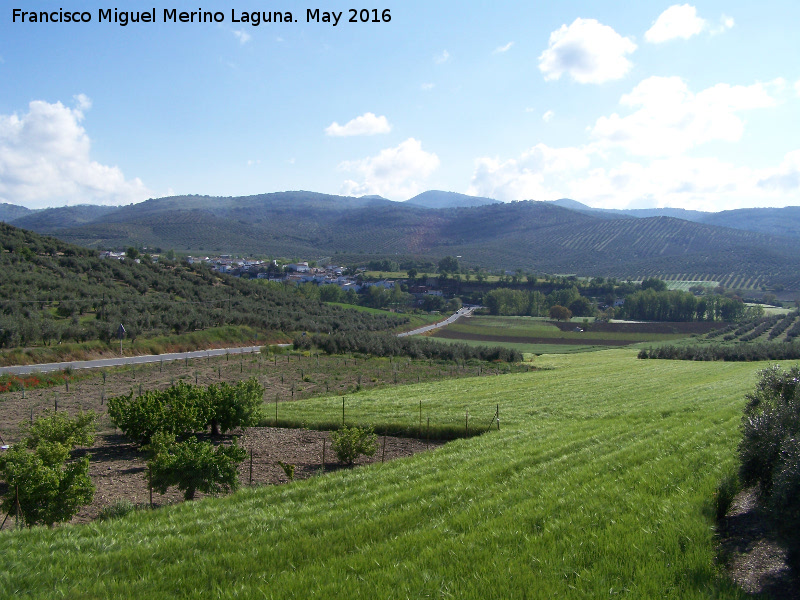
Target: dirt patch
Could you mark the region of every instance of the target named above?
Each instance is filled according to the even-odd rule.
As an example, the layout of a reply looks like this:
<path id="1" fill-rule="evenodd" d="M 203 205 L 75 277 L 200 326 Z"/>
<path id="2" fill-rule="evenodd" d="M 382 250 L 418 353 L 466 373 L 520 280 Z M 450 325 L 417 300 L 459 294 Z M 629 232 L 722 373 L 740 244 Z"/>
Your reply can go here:
<path id="1" fill-rule="evenodd" d="M 781 542 L 773 524 L 766 513 L 758 506 L 756 488 L 751 488 L 740 493 L 736 498 L 726 516 L 719 524 L 720 558 L 732 580 L 746 592 L 752 595 L 764 594 L 768 597 L 777 600 L 788 600 L 800 598 L 800 582 L 796 573 L 788 563 L 786 548 Z"/>
<path id="2" fill-rule="evenodd" d="M 332 449 L 329 432 L 295 429 L 267 428 L 249 428 L 236 434 L 239 444 L 248 450 L 248 456 L 239 469 L 241 487 L 289 483 L 289 478 L 278 461 L 295 466 L 294 479 L 301 480 L 335 470 L 348 468 L 338 462 Z M 96 519 L 104 508 L 122 500 L 144 505 L 151 503 L 147 478 L 146 457 L 122 435 L 113 433 L 98 435 L 94 447 L 75 450 L 77 456 L 90 455 L 90 476 L 96 488 L 93 502 L 80 510 L 70 523 L 85 523 Z M 371 457 L 360 457 L 356 462 L 356 466 L 397 459 L 440 447 L 442 442 L 379 436 L 377 452 Z M 152 492 L 153 507 L 158 507 L 183 501 L 182 492 L 171 487 L 165 495 Z M 2 528 L 9 529 L 14 527 L 13 515 Z M 229 443 L 234 436 L 224 436 L 220 443 Z M 5 493 L 5 485 L 0 483 L 0 493 Z M 203 498 L 203 494 L 197 493 L 196 498 Z M 325 463 L 323 469 L 323 451 Z"/>
<path id="3" fill-rule="evenodd" d="M 343 393 L 357 387 L 368 388 L 475 375 L 474 369 L 439 364 L 433 361 L 415 361 L 342 357 L 285 355 L 273 356 L 256 355 L 242 356 L 237 355 L 175 361 L 109 369 L 96 371 L 66 385 L 0 394 L 0 442 L 11 445 L 22 437 L 21 425 L 55 408 L 73 415 L 80 411 L 93 410 L 99 415 L 99 428 L 95 445 L 91 448 L 78 450 L 77 454 L 90 453 L 90 475 L 96 487 L 95 500 L 72 520 L 77 523 L 91 521 L 104 507 L 124 498 L 135 503 L 149 503 L 145 457 L 117 431 L 107 414 L 106 400 L 113 396 L 155 389 L 164 389 L 179 381 L 204 385 L 221 381 L 234 382 L 255 376 L 265 389 L 265 399 L 269 401 L 268 414 L 273 415 L 275 398 L 282 402 L 328 393 Z M 321 472 L 324 440 L 326 471 L 345 467 L 337 464 L 327 432 L 265 428 L 253 428 L 240 432 L 240 442 L 253 456 L 252 485 L 283 484 L 289 480 L 277 461 L 295 465 L 294 479 L 304 479 Z M 359 460 L 357 464 L 395 459 L 440 446 L 438 442 L 387 437 L 384 454 L 383 438 L 379 437 L 379 450 L 373 458 Z M 183 501 L 179 490 L 170 490 L 165 496 L 154 492 L 153 501 L 156 506 Z M 241 485 L 250 485 L 250 455 L 239 468 Z M 13 518 L 9 518 L 4 528 L 13 527 Z M 494 370 L 486 366 L 484 375 L 493 374 Z M 4 483 L 0 483 L 0 494 L 5 492 Z"/>

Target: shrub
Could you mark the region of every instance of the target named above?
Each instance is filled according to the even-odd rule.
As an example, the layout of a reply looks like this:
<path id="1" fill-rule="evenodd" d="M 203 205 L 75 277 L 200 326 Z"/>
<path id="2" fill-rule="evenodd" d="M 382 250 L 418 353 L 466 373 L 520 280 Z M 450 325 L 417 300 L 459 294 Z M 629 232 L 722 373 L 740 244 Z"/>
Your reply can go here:
<path id="1" fill-rule="evenodd" d="M 53 412 L 45 411 L 45 414 L 23 429 L 26 434 L 26 443 L 29 449 L 33 449 L 44 443 L 58 443 L 68 448 L 73 448 L 79 446 L 91 446 L 94 441 L 94 433 L 97 423 L 97 415 L 92 411 L 81 413 L 74 418 L 70 418 L 63 412 Z"/>
<path id="2" fill-rule="evenodd" d="M 139 509 L 139 507 L 128 499 L 120 499 L 110 505 L 104 506 L 97 517 L 102 521 L 120 518 Z"/>
<path id="3" fill-rule="evenodd" d="M 55 523 L 69 520 L 77 513 L 80 507 L 91 502 L 94 494 L 94 487 L 88 474 L 89 462 L 87 457 L 68 464 L 69 449 L 59 444 L 43 443 L 33 452 L 28 451 L 24 444 L 16 444 L 0 456 L 0 470 L 9 488 L 2 500 L 2 510 L 13 515 L 19 502 L 20 516 L 27 527 L 40 524 L 51 526 Z"/>
<path id="4" fill-rule="evenodd" d="M 788 539 L 797 548 L 800 544 L 796 533 L 800 523 L 800 414 L 800 368 L 796 365 L 786 371 L 776 365 L 760 372 L 755 390 L 748 395 L 742 423 L 743 437 L 738 447 L 741 463 L 739 472 L 743 485 L 759 485 L 761 502 L 770 508 L 782 530 L 788 533 Z"/>
<path id="5" fill-rule="evenodd" d="M 149 449 L 152 457 L 148 464 L 153 489 L 164 495 L 170 486 L 177 486 L 184 494 L 184 500 L 193 500 L 197 491 L 205 493 L 218 493 L 222 491 L 235 491 L 239 486 L 237 467 L 246 457 L 246 450 L 235 443 L 229 446 L 220 445 L 215 447 L 207 442 L 202 442 L 192 439 L 182 442 L 175 442 L 168 434 L 160 433 L 153 436 Z"/>
<path id="6" fill-rule="evenodd" d="M 111 419 L 123 432 L 128 438 L 141 444 L 147 444 L 155 433 L 164 432 L 177 436 L 182 436 L 204 429 L 209 421 L 210 409 L 204 389 L 182 382 L 178 383 L 163 391 L 148 391 L 135 398 L 132 391 L 128 396 L 113 397 L 108 400 L 108 412 Z"/>
<path id="7" fill-rule="evenodd" d="M 246 381 L 240 381 L 234 385 L 230 385 L 224 382 L 218 385 L 211 384 L 206 391 L 210 404 L 210 422 L 213 436 L 238 427 L 247 427 L 252 426 L 259 422 L 263 415 L 263 388 L 254 377 Z"/>
<path id="8" fill-rule="evenodd" d="M 354 464 L 355 460 L 361 455 L 370 456 L 374 455 L 377 448 L 377 437 L 371 428 L 363 428 L 356 426 L 349 427 L 344 425 L 340 430 L 331 433 L 332 447 L 340 462 L 350 465 Z"/>
<path id="9" fill-rule="evenodd" d="M 20 516 L 27 527 L 39 524 L 52 525 L 72 518 L 82 506 L 92 501 L 95 489 L 89 475 L 89 463 L 88 456 L 68 463 L 70 451 L 75 445 L 91 445 L 94 436 L 95 414 L 90 412 L 71 419 L 62 413 L 45 414 L 28 427 L 29 436 L 0 455 L 0 472 L 7 485 L 7 491 L 0 505 L 9 514 L 16 513 L 18 505 Z"/>

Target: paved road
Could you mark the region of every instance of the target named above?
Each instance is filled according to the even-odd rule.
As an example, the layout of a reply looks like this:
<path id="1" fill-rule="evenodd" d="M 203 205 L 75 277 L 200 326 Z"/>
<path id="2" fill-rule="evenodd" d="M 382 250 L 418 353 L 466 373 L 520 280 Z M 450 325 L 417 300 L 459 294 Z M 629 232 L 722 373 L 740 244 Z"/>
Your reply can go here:
<path id="1" fill-rule="evenodd" d="M 83 361 L 78 361 L 18 366 L 0 367 L 0 374 L 15 374 L 20 375 L 38 372 L 60 371 L 66 368 L 79 369 L 86 369 L 118 366 L 130 364 L 140 364 L 164 361 L 165 362 L 190 358 L 203 358 L 228 354 L 254 353 L 260 351 L 261 346 L 252 346 L 195 351 L 189 352 L 114 358 Z M 410 331 L 398 334 L 398 337 L 417 335 L 451 324 L 461 317 L 472 315 L 473 308 L 462 308 L 445 320 Z M 279 344 L 284 347 L 291 344 Z"/>
<path id="2" fill-rule="evenodd" d="M 254 353 L 260 351 L 261 346 L 215 349 L 178 353 L 173 353 L 158 355 L 151 355 L 92 360 L 19 366 L 0 367 L 0 374 L 28 374 L 32 372 L 44 372 L 62 370 L 68 367 L 74 369 L 83 369 L 109 367 L 130 364 L 138 364 L 158 362 L 163 360 L 165 362 L 190 358 L 203 358 L 228 354 Z"/>
<path id="3" fill-rule="evenodd" d="M 398 337 L 404 337 L 414 335 L 418 335 L 434 329 L 440 328 L 451 324 L 463 316 L 470 316 L 475 308 L 462 308 L 445 320 L 434 324 L 425 326 L 414 330 L 398 334 Z"/>

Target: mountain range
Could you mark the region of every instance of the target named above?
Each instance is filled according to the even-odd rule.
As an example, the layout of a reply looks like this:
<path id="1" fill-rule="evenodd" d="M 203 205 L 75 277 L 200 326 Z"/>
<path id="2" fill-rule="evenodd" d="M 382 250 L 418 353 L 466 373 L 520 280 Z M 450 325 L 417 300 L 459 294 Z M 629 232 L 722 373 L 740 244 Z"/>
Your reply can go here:
<path id="1" fill-rule="evenodd" d="M 674 279 L 719 281 L 730 287 L 800 288 L 800 208 L 739 210 L 720 213 L 658 209 L 631 211 L 598 210 L 567 199 L 551 202 L 524 201 L 508 203 L 447 192 L 429 191 L 406 202 L 393 202 L 375 195 L 359 198 L 295 191 L 240 197 L 180 196 L 154 199 L 122 207 L 76 206 L 31 211 L 12 205 L 0 205 L 0 219 L 16 226 L 55 236 L 70 243 L 96 248 L 125 248 L 130 246 L 190 253 L 235 253 L 311 259 L 328 256 L 341 264 L 385 257 L 401 263 L 418 259 L 436 260 L 446 255 L 459 256 L 462 263 L 471 267 L 628 278 L 655 276 Z"/>

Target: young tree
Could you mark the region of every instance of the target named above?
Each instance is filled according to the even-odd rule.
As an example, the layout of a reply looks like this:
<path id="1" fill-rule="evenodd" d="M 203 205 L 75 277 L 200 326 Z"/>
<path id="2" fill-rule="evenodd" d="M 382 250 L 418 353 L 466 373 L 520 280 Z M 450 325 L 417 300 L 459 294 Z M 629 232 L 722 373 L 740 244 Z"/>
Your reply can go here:
<path id="1" fill-rule="evenodd" d="M 241 381 L 233 385 L 224 382 L 217 385 L 213 384 L 208 387 L 207 394 L 210 405 L 210 422 L 212 435 L 217 435 L 238 427 L 249 427 L 258 423 L 263 413 L 263 396 L 264 390 L 254 377 L 246 381 Z"/>
<path id="2" fill-rule="evenodd" d="M 348 465 L 353 465 L 355 460 L 361 455 L 370 456 L 374 455 L 377 448 L 377 437 L 370 428 L 363 428 L 356 426 L 349 427 L 344 425 L 339 431 L 331 432 L 332 447 L 341 463 L 342 462 Z"/>
<path id="3" fill-rule="evenodd" d="M 169 487 L 176 486 L 183 492 L 185 500 L 193 500 L 197 492 L 208 493 L 218 493 L 222 491 L 235 491 L 239 486 L 237 466 L 244 460 L 247 454 L 246 450 L 235 443 L 229 446 L 220 445 L 215 447 L 212 444 L 191 439 L 178 443 L 168 434 L 161 433 L 154 435 L 149 447 L 152 457 L 148 464 L 151 484 L 155 490 L 164 495 Z"/>
<path id="4" fill-rule="evenodd" d="M 39 524 L 51 526 L 55 523 L 69 520 L 76 514 L 80 507 L 91 502 L 95 489 L 88 474 L 89 466 L 88 456 L 68 463 L 71 448 L 80 445 L 90 445 L 94 440 L 95 414 L 90 412 L 71 419 L 60 413 L 48 414 L 40 418 L 27 428 L 29 435 L 0 456 L 0 472 L 8 487 L 0 505 L 7 513 L 18 513 L 27 527 Z"/>

